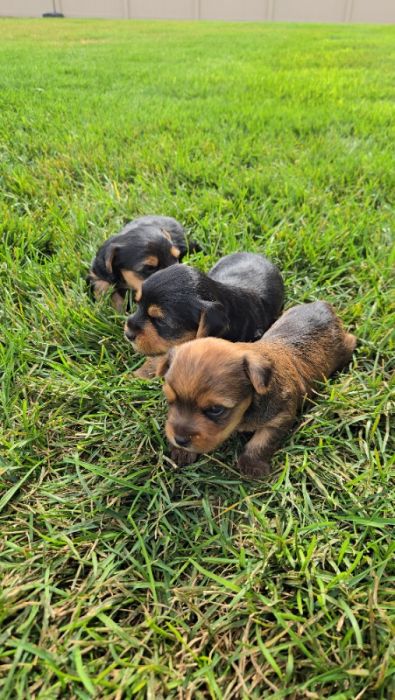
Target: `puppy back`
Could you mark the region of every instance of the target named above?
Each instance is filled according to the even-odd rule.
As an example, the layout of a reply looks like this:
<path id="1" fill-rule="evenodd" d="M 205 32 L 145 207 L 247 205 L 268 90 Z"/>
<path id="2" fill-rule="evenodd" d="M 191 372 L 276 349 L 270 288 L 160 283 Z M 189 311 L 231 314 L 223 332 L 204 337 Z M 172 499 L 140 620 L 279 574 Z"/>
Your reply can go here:
<path id="1" fill-rule="evenodd" d="M 346 332 L 341 321 L 330 304 L 322 301 L 318 301 L 308 304 L 298 305 L 286 311 L 264 335 L 260 343 L 279 344 L 293 357 L 308 381 L 313 381 L 323 376 L 328 377 L 334 372 L 347 364 L 350 360 L 356 345 L 356 337 Z"/>
<path id="2" fill-rule="evenodd" d="M 279 269 L 263 255 L 245 252 L 229 254 L 220 259 L 208 273 L 210 278 L 222 283 L 257 295 L 264 304 L 271 323 L 276 319 L 284 304 L 284 283 Z"/>

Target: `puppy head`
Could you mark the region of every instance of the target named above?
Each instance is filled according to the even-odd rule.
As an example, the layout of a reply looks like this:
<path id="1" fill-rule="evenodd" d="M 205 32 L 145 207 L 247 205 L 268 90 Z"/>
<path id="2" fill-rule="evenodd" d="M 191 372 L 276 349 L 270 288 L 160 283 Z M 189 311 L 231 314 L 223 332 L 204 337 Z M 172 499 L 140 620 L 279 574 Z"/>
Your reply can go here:
<path id="1" fill-rule="evenodd" d="M 88 281 L 96 298 L 100 297 L 110 284 L 118 288 L 133 289 L 138 297 L 143 281 L 155 272 L 177 263 L 181 251 L 173 244 L 169 233 L 155 225 L 142 224 L 125 232 L 112 237 L 101 246 L 94 260 L 88 277 Z"/>
<path id="2" fill-rule="evenodd" d="M 158 366 L 157 373 L 165 376 L 164 392 L 169 404 L 169 410 L 166 425 L 166 435 L 173 445 L 197 453 L 208 452 L 216 448 L 236 430 L 252 401 L 255 394 L 263 395 L 269 390 L 272 372 L 271 362 L 245 343 L 232 343 L 222 339 L 206 338 L 192 341 L 171 350 Z"/>
<path id="3" fill-rule="evenodd" d="M 156 272 L 178 263 L 181 251 L 173 244 L 169 233 L 165 230 L 153 225 L 145 224 L 124 234 L 125 242 L 115 251 L 113 266 L 117 267 L 128 287 L 140 292 L 142 282 Z"/>
<path id="4" fill-rule="evenodd" d="M 201 300 L 198 290 L 198 283 L 202 273 L 185 265 L 178 265 L 157 273 L 145 281 L 142 288 L 137 311 L 127 319 L 125 326 L 125 337 L 131 342 L 136 350 L 147 355 L 156 355 L 165 353 L 170 347 L 204 335 L 220 335 L 227 326 L 225 311 L 219 302 Z"/>

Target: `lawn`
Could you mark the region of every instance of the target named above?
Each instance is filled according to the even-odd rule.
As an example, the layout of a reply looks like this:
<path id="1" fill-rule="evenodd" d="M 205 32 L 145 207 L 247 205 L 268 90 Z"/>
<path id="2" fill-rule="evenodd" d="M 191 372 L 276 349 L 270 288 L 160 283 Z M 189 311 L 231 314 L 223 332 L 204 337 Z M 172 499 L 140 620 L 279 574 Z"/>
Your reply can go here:
<path id="1" fill-rule="evenodd" d="M 2 596 L 0 606 L 0 696 L 3 700 L 66 699 L 237 700 L 272 698 L 352 700 L 362 698 L 389 700 L 394 692 L 394 476 L 390 435 L 391 363 L 391 247 L 393 242 L 395 29 L 391 27 L 30 20 L 0 21 L 0 140 L 1 410 L 0 531 Z M 182 469 L 170 461 L 163 430 L 166 408 L 159 379 L 144 383 L 131 375 L 142 360 L 123 339 L 123 318 L 104 301 L 95 305 L 86 294 L 84 276 L 98 244 L 132 218 L 150 212 L 178 217 L 203 247 L 190 261 L 206 271 L 220 255 L 239 250 L 263 251 L 283 269 L 288 305 L 318 298 L 330 300 L 359 342 L 351 368 L 329 381 L 275 458 L 273 477 L 260 483 L 241 481 L 234 466 L 243 438 L 233 438 L 218 452 Z"/>

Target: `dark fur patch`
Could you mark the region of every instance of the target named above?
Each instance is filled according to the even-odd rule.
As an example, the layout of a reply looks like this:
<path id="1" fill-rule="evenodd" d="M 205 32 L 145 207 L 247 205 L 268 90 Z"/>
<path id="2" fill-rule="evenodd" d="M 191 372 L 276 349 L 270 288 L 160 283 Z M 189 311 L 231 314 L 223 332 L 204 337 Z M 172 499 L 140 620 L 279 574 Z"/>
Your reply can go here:
<path id="1" fill-rule="evenodd" d="M 156 325 L 156 332 L 168 346 L 179 344 L 182 338 L 186 337 L 190 338 L 211 336 L 220 337 L 233 341 L 253 341 L 260 337 L 275 319 L 283 304 L 283 285 L 280 273 L 275 266 L 262 256 L 246 253 L 241 253 L 224 257 L 208 275 L 185 265 L 180 265 L 157 272 L 144 282 L 139 305 L 136 313 L 129 317 L 128 321 L 138 335 L 142 331 L 149 316 L 149 309 L 152 305 L 161 307 L 163 318 Z"/>
<path id="2" fill-rule="evenodd" d="M 99 249 L 93 261 L 88 278 L 89 284 L 93 288 L 94 294 L 99 281 L 108 285 L 112 285 L 117 292 L 131 289 L 139 293 L 142 281 L 157 271 L 178 263 L 188 249 L 184 230 L 181 224 L 171 217 L 147 216 L 135 220 L 126 225 L 120 233 L 108 239 Z M 95 279 L 95 284 L 90 280 Z"/>

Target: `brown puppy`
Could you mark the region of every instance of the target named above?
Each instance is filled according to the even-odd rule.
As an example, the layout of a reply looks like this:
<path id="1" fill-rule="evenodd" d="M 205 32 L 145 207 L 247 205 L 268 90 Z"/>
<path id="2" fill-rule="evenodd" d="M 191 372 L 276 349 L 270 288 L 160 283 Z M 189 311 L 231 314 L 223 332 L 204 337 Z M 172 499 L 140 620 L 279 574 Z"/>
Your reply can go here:
<path id="1" fill-rule="evenodd" d="M 173 448 L 172 457 L 180 464 L 193 462 L 197 453 L 209 452 L 217 447 L 236 430 L 254 433 L 237 462 L 242 474 L 257 478 L 270 472 L 270 459 L 292 426 L 305 397 L 311 395 L 316 384 L 343 367 L 349 362 L 356 344 L 356 338 L 345 330 L 329 303 L 319 301 L 290 308 L 256 343 L 232 343 L 223 339 L 209 338 L 194 340 L 171 350 L 158 369 L 159 373 L 166 374 L 164 391 L 170 407 L 165 431 Z"/>

